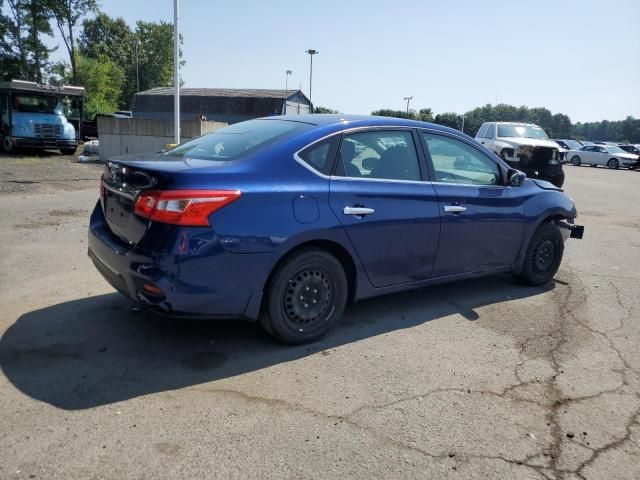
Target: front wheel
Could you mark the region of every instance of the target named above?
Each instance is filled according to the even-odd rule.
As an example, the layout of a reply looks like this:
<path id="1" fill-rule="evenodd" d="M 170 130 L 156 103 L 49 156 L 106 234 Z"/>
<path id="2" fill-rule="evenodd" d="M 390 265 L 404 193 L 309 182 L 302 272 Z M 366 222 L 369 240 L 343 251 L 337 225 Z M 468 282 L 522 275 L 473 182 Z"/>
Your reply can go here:
<path id="1" fill-rule="evenodd" d="M 619 167 L 619 163 L 617 159 L 615 158 L 611 158 L 607 163 L 608 168 L 613 169 L 618 169 Z"/>
<path id="2" fill-rule="evenodd" d="M 267 288 L 260 321 L 264 329 L 277 339 L 290 344 L 301 344 L 313 342 L 325 334 L 341 317 L 347 301 L 348 283 L 344 269 L 339 261 L 327 251 L 316 248 L 309 248 L 300 251 L 284 259 L 274 272 Z"/>
<path id="3" fill-rule="evenodd" d="M 573 156 L 571 160 L 571 164 L 574 166 L 580 166 L 581 164 L 581 160 L 579 156 L 575 155 L 576 156 Z"/>
<path id="4" fill-rule="evenodd" d="M 11 153 L 13 152 L 15 148 L 12 140 L 10 136 L 6 135 L 8 136 L 1 137 L 0 140 L 0 145 L 2 150 L 7 153 Z"/>
<path id="5" fill-rule="evenodd" d="M 516 277 L 520 281 L 525 284 L 535 286 L 546 284 L 551 280 L 558 270 L 562 260 L 564 247 L 564 242 L 559 227 L 551 223 L 545 222 L 536 231 L 529 242 L 522 270 Z"/>
<path id="6" fill-rule="evenodd" d="M 75 147 L 73 148 L 61 148 L 60 150 L 63 155 L 73 155 L 76 153 L 76 149 Z"/>
<path id="7" fill-rule="evenodd" d="M 550 178 L 550 182 L 557 187 L 560 188 L 563 186 L 565 179 L 565 175 L 564 171 L 560 171 L 558 174 Z"/>

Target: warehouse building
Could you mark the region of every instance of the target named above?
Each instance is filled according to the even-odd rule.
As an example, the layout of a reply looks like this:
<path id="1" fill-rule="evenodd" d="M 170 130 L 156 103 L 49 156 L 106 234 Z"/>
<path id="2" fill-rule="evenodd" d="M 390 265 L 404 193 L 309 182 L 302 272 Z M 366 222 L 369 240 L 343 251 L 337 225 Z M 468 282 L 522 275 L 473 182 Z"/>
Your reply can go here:
<path id="1" fill-rule="evenodd" d="M 180 92 L 180 107 L 182 120 L 194 120 L 203 116 L 210 121 L 225 122 L 229 124 L 235 123 L 249 119 L 273 115 L 292 114 L 306 114 L 312 110 L 312 105 L 309 99 L 299 90 L 254 89 L 183 88 Z M 173 120 L 173 97 L 174 91 L 172 87 L 166 88 L 156 88 L 135 94 L 132 105 L 133 118 L 160 120 Z"/>

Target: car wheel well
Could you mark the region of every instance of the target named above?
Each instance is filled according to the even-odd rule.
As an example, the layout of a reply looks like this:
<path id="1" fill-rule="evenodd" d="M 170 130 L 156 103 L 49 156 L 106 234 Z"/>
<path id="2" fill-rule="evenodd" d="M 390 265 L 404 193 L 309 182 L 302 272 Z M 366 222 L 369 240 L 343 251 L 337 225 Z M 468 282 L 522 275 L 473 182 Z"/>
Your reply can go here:
<path id="1" fill-rule="evenodd" d="M 569 218 L 565 215 L 558 214 L 554 214 L 545 218 L 540 224 L 541 225 L 545 223 L 554 223 L 558 221 L 568 220 L 566 219 Z"/>
<path id="2" fill-rule="evenodd" d="M 351 255 L 344 247 L 337 243 L 329 240 L 313 240 L 297 245 L 285 253 L 272 268 L 265 284 L 265 289 L 270 283 L 274 273 L 280 264 L 298 252 L 307 249 L 316 248 L 327 252 L 336 257 L 344 269 L 348 283 L 347 302 L 352 302 L 355 296 L 356 286 L 356 276 L 357 272 L 354 260 Z"/>

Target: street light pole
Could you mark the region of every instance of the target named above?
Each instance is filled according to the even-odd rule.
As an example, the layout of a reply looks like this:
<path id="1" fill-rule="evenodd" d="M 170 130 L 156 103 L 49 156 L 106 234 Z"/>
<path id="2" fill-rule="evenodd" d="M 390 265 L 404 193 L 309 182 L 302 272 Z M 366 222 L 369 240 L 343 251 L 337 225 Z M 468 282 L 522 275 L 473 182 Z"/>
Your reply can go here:
<path id="1" fill-rule="evenodd" d="M 288 79 L 291 74 L 292 74 L 292 70 L 286 70 L 286 75 L 285 88 L 285 92 L 288 91 Z"/>
<path id="2" fill-rule="evenodd" d="M 313 56 L 319 53 L 316 49 L 310 49 L 306 51 L 310 56 L 310 77 L 309 94 L 309 98 L 311 105 L 311 109 L 312 107 L 312 85 L 313 63 Z"/>
<path id="3" fill-rule="evenodd" d="M 174 142 L 176 145 L 180 144 L 180 71 L 179 48 L 179 0 L 174 0 Z"/>
<path id="4" fill-rule="evenodd" d="M 406 97 L 402 98 L 407 102 L 406 111 L 408 117 L 409 115 L 409 104 L 410 102 L 413 98 L 413 96 L 408 96 L 410 97 Z"/>
<path id="5" fill-rule="evenodd" d="M 461 115 L 462 119 L 461 132 L 464 133 L 464 128 L 465 120 L 466 116 L 465 115 Z"/>
<path id="6" fill-rule="evenodd" d="M 139 56 L 138 52 L 139 42 L 136 34 L 135 41 L 135 46 L 136 66 L 136 77 L 137 91 L 139 94 L 140 90 L 139 71 Z"/>

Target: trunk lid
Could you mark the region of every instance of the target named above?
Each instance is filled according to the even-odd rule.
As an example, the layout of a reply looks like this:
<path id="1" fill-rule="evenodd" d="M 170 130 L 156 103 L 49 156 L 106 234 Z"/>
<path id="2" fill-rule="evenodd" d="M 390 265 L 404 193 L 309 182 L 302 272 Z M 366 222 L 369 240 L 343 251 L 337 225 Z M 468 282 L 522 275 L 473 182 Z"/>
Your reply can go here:
<path id="1" fill-rule="evenodd" d="M 102 176 L 102 206 L 106 221 L 111 231 L 132 247 L 136 245 L 143 237 L 150 225 L 150 221 L 134 214 L 134 208 L 135 202 L 141 191 L 152 189 L 167 189 L 171 186 L 172 178 L 176 173 L 192 169 L 212 166 L 212 161 L 186 158 L 179 158 L 157 154 L 150 155 L 132 155 L 116 158 L 107 162 L 105 170 Z"/>

